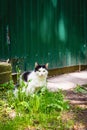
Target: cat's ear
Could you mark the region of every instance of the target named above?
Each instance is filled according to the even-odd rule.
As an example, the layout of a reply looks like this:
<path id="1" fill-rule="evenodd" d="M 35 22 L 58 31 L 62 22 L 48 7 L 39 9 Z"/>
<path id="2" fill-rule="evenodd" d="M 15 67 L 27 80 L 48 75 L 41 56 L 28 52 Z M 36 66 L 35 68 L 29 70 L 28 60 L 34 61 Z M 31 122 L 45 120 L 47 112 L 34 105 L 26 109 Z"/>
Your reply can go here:
<path id="1" fill-rule="evenodd" d="M 39 65 L 36 61 L 35 63 L 35 68 Z"/>
<path id="2" fill-rule="evenodd" d="M 47 70 L 48 68 L 49 63 L 46 63 L 45 66 Z"/>

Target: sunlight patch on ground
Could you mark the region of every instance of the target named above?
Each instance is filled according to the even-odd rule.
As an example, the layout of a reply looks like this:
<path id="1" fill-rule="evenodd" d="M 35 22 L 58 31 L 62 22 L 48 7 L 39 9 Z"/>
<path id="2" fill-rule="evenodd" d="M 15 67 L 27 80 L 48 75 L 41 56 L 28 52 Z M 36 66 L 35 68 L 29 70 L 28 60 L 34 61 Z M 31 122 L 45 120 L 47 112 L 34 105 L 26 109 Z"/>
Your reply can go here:
<path id="1" fill-rule="evenodd" d="M 48 85 L 48 89 L 52 91 L 57 91 L 58 89 L 67 90 L 75 87 L 76 85 L 74 83 L 66 81 L 62 82 L 64 83 L 59 82 L 61 83 L 50 83 L 49 81 Z"/>
<path id="2" fill-rule="evenodd" d="M 47 85 L 49 90 L 53 91 L 57 91 L 59 89 L 67 90 L 72 89 L 78 85 L 82 85 L 87 84 L 87 71 L 82 71 L 80 72 L 76 72 L 65 74 L 59 75 L 52 78 L 49 78 L 48 81 L 48 85 Z"/>
<path id="3" fill-rule="evenodd" d="M 70 76 L 74 76 L 74 77 L 83 79 L 87 79 L 87 72 L 85 71 L 84 70 L 81 74 L 80 72 L 75 73 L 71 73 Z"/>

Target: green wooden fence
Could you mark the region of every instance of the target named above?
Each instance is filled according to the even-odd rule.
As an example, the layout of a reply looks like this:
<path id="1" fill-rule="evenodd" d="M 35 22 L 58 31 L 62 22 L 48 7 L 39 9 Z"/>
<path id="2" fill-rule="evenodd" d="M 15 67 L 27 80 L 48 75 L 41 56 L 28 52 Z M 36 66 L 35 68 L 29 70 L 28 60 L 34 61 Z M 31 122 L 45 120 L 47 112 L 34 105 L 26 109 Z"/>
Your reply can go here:
<path id="1" fill-rule="evenodd" d="M 87 54 L 87 0 L 0 0 L 0 59 L 9 59 L 7 58 L 16 59 L 23 59 L 19 61 L 21 61 L 23 65 L 23 69 L 32 69 L 34 65 L 34 62 L 44 63 L 48 62 L 50 64 L 50 68 L 56 68 L 81 64 L 86 64 Z"/>

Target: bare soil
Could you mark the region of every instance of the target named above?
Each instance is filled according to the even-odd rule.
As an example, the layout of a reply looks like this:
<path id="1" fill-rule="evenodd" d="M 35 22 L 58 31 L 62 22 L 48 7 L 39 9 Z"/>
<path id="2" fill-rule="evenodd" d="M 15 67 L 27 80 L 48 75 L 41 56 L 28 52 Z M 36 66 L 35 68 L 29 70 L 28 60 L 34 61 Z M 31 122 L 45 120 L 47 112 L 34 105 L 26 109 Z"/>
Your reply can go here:
<path id="1" fill-rule="evenodd" d="M 69 100 L 71 108 L 70 111 L 64 114 L 63 118 L 70 119 L 72 119 L 74 122 L 73 130 L 87 130 L 87 93 L 83 94 L 85 93 L 79 93 L 75 92 L 72 90 L 66 90 L 68 91 L 64 91 L 66 95 L 65 99 L 68 100 Z M 82 86 L 86 88 L 84 89 L 87 89 L 87 85 Z"/>

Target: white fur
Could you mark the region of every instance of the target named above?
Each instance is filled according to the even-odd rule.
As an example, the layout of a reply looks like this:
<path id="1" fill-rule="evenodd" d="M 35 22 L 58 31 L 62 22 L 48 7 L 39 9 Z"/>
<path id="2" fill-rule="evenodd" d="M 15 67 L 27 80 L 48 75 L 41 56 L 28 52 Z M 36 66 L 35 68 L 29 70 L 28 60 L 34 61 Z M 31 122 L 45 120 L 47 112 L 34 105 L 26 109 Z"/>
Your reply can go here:
<path id="1" fill-rule="evenodd" d="M 35 72 L 36 71 L 32 71 L 28 76 L 28 82 L 24 82 L 22 79 L 22 74 L 20 77 L 20 85 L 24 86 L 23 87 L 22 92 L 26 92 L 25 93 L 28 97 L 29 94 L 33 94 L 37 88 L 42 87 L 46 87 L 47 85 L 47 80 L 48 72 L 45 68 L 41 67 L 40 69 L 39 67 L 39 70 Z M 14 95 L 17 95 L 18 94 L 18 90 L 16 89 L 15 88 Z M 46 69 L 48 66 L 48 64 L 46 64 Z"/>
<path id="2" fill-rule="evenodd" d="M 34 70 L 28 77 L 28 82 L 29 80 L 28 85 L 26 89 L 26 95 L 34 93 L 36 88 L 43 87 L 43 86 L 46 87 L 47 83 L 46 85 L 47 81 L 46 81 L 48 73 L 47 70 L 46 70 L 42 68 L 40 68 L 40 72 L 36 71 L 38 72 L 34 72 Z"/>
<path id="3" fill-rule="evenodd" d="M 26 95 L 32 94 L 36 91 L 34 90 L 40 87 L 46 87 L 47 85 L 47 79 L 48 71 L 46 69 L 42 68 L 40 68 L 39 71 L 34 72 L 36 71 L 31 72 L 31 74 L 29 74 L 28 78 L 28 82 L 26 82 L 24 83 L 28 86 L 25 88 L 24 86 L 23 91 L 24 92 L 25 90 Z"/>

